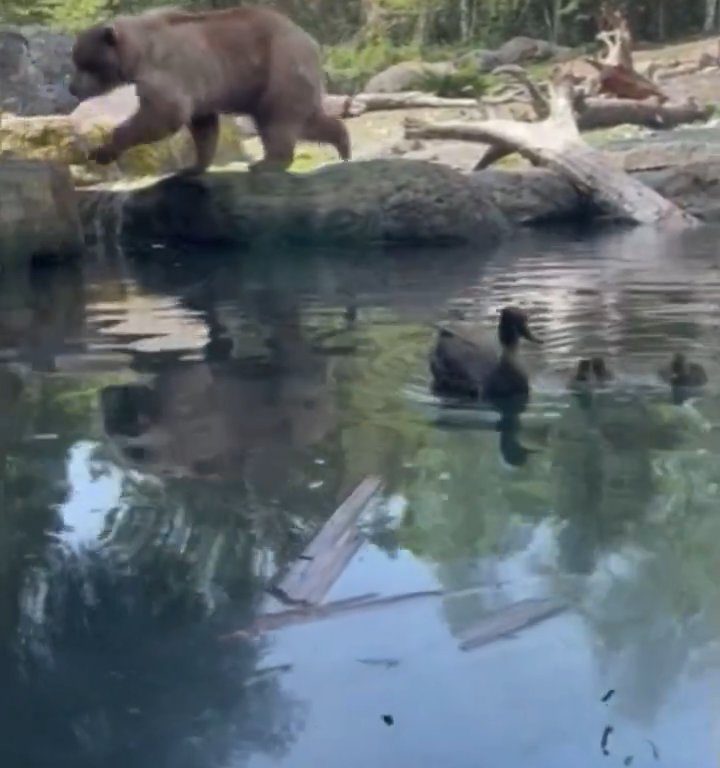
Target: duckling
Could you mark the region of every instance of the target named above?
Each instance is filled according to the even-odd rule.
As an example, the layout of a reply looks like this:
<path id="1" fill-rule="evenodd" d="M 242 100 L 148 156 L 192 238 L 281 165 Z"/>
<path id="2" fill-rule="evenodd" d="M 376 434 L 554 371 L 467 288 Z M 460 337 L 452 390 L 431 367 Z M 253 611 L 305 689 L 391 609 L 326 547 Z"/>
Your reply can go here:
<path id="1" fill-rule="evenodd" d="M 584 389 L 590 386 L 592 375 L 591 361 L 587 357 L 579 360 L 575 373 L 570 379 L 568 383 L 568 388 L 573 389 Z"/>
<path id="2" fill-rule="evenodd" d="M 538 344 L 544 343 L 529 330 L 527 314 L 517 307 L 508 306 L 502 309 L 499 320 L 498 335 L 501 347 L 500 353 L 488 346 L 468 340 L 448 329 L 441 329 L 429 359 L 430 368 L 433 378 L 433 389 L 437 394 L 458 396 L 489 401 L 502 401 L 512 398 L 527 398 L 529 394 L 528 377 L 516 360 L 516 351 L 521 337 Z"/>
<path id="3" fill-rule="evenodd" d="M 583 389 L 581 390 L 591 389 L 598 385 L 602 385 L 613 379 L 613 374 L 606 365 L 604 359 L 600 356 L 596 356 L 590 359 L 584 358 L 579 360 L 575 373 L 571 378 L 569 382 L 569 387 L 576 390 Z"/>
<path id="4" fill-rule="evenodd" d="M 597 383 L 604 384 L 614 379 L 614 375 L 606 365 L 604 358 L 600 356 L 596 356 L 591 359 L 591 365 L 593 374 Z"/>
<path id="5" fill-rule="evenodd" d="M 697 363 L 689 362 L 683 353 L 678 352 L 674 354 L 669 366 L 660 370 L 660 375 L 662 379 L 674 387 L 687 388 L 695 388 L 700 387 L 707 383 L 707 375 L 703 366 Z"/>

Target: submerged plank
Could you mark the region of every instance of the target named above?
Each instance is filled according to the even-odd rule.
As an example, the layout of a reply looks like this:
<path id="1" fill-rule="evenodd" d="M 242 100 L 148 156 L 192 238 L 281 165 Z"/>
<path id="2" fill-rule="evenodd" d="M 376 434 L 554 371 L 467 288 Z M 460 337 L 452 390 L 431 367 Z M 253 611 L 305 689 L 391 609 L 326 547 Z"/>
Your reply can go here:
<path id="1" fill-rule="evenodd" d="M 493 641 L 502 638 L 566 611 L 567 606 L 554 600 L 548 599 L 529 599 L 520 601 L 487 616 L 461 635 L 460 650 L 467 651 L 476 649 Z"/>
<path id="2" fill-rule="evenodd" d="M 224 636 L 220 639 L 228 639 L 253 637 L 266 632 L 273 631 L 295 625 L 313 622 L 363 610 L 394 606 L 398 603 L 432 597 L 439 597 L 445 593 L 441 590 L 425 590 L 405 594 L 382 597 L 378 597 L 376 593 L 369 593 L 355 597 L 335 601 L 322 605 L 308 605 L 279 612 L 262 615 L 248 628 Z"/>
<path id="3" fill-rule="evenodd" d="M 266 632 L 274 631 L 291 626 L 319 621 L 357 612 L 398 606 L 399 604 L 432 598 L 455 599 L 487 591 L 487 586 L 482 585 L 453 590 L 431 589 L 380 597 L 374 592 L 330 602 L 323 605 L 304 605 L 283 611 L 261 615 L 248 627 L 221 637 L 221 640 L 255 637 Z"/>
<path id="4" fill-rule="evenodd" d="M 360 483 L 347 499 L 343 502 L 281 579 L 273 588 L 273 593 L 286 602 L 305 604 L 318 604 L 323 600 L 365 539 L 357 528 L 357 522 L 371 500 L 381 488 L 381 480 L 376 477 L 368 477 Z"/>

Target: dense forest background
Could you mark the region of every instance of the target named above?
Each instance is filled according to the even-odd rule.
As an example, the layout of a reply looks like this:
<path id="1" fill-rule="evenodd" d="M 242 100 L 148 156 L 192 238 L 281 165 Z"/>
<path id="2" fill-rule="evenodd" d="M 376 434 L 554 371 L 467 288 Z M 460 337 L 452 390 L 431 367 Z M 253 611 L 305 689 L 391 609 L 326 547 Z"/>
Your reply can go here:
<path id="1" fill-rule="evenodd" d="M 573 45 L 589 41 L 602 0 L 254 0 L 259 4 L 271 5 L 288 13 L 327 45 L 345 42 L 374 43 L 378 37 L 396 45 L 416 44 L 427 45 L 469 44 L 494 46 L 512 36 L 524 34 L 546 38 L 560 44 Z M 198 8 L 220 8 L 239 4 L 236 0 L 46 0 L 0 0 L 0 19 L 6 22 L 37 23 L 73 29 L 90 21 L 121 12 L 135 12 L 158 5 L 174 5 Z M 624 5 L 636 36 L 639 40 L 656 41 L 716 30 L 720 21 L 718 10 L 719 0 L 628 0 Z"/>
<path id="2" fill-rule="evenodd" d="M 458 51 L 481 47 L 493 48 L 515 35 L 540 37 L 561 45 L 574 46 L 592 43 L 603 0 L 252 0 L 258 4 L 267 4 L 285 12 L 301 24 L 326 46 L 329 64 L 339 69 L 350 67 L 370 72 L 397 61 L 412 58 L 440 58 L 450 49 Z M 0 20 L 7 23 L 40 24 L 71 31 L 98 19 L 124 12 L 135 12 L 156 6 L 171 4 L 191 8 L 219 8 L 237 5 L 238 0 L 72 0 L 0 0 Z M 622 5 L 637 41 L 658 42 L 717 31 L 720 26 L 720 0 L 627 0 Z"/>

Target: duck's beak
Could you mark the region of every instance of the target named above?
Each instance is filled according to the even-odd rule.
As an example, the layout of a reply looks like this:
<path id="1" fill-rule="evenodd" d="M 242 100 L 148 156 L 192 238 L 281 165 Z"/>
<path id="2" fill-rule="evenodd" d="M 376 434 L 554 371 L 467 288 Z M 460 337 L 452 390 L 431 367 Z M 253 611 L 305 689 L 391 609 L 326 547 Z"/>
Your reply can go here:
<path id="1" fill-rule="evenodd" d="M 544 343 L 542 339 L 538 338 L 530 329 L 527 324 L 528 323 L 523 323 L 520 329 L 519 328 L 521 336 L 527 340 L 536 344 L 541 345 Z"/>

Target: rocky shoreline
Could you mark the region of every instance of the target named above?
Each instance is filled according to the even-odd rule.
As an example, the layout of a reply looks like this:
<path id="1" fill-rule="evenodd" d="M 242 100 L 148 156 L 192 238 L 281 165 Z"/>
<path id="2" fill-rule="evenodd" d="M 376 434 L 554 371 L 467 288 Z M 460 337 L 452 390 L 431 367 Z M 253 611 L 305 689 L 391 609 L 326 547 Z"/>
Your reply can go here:
<path id="1" fill-rule="evenodd" d="M 279 240 L 320 243 L 331 242 L 352 246 L 370 243 L 459 244 L 487 250 L 515 226 L 532 226 L 548 221 L 577 221 L 596 214 L 586 199 L 568 180 L 549 170 L 524 165 L 471 171 L 481 151 L 480 145 L 446 142 L 409 142 L 402 137 L 403 113 L 363 115 L 348 121 L 357 160 L 349 164 L 330 163 L 308 173 L 262 176 L 247 173 L 243 163 L 254 140 L 243 138 L 240 126 L 228 124 L 222 136 L 220 162 L 227 166 L 195 179 L 162 177 L 187 163 L 187 138 L 181 134 L 168 141 L 129 153 L 122 166 L 104 174 L 83 164 L 88 143 L 95 143 L 109 126 L 134 109 L 134 93 L 124 88 L 96 103 L 72 104 L 64 85 L 69 57 L 69 38 L 46 30 L 0 28 L 0 82 L 11 82 L 13 87 L 4 89 L 0 108 L 13 111 L 0 116 L 0 169 L 3 181 L 0 241 L 13 244 L 0 259 L 3 264 L 16 263 L 23 242 L 25 257 L 78 254 L 77 221 L 81 221 L 88 242 L 100 230 L 118 246 L 139 241 L 247 245 Z M 703 221 L 720 220 L 720 142 L 704 142 L 692 131 L 663 131 L 663 141 L 642 139 L 631 145 L 606 144 L 607 159 Z M 479 119 L 478 109 L 434 111 L 452 119 Z M 146 178 L 143 187 L 131 189 L 132 179 Z M 46 186 L 45 192 L 31 192 L 39 183 Z M 46 226 L 38 227 L 39 209 Z"/>
<path id="2" fill-rule="evenodd" d="M 17 262 L 19 243 L 25 243 L 26 257 L 78 254 L 74 220 L 78 215 L 87 239 L 101 230 L 107 248 L 109 238 L 115 248 L 142 243 L 247 246 L 275 242 L 332 243 L 350 247 L 372 244 L 463 245 L 488 250 L 516 226 L 533 226 L 548 222 L 576 222 L 598 214 L 589 207 L 586 198 L 566 179 L 543 168 L 487 169 L 480 172 L 463 172 L 429 161 L 395 158 L 329 165 L 309 173 L 257 175 L 241 170 L 217 171 L 198 178 L 168 177 L 138 188 L 98 186 L 74 191 L 66 168 L 40 161 L 2 161 L 1 242 L 15 244 L 4 250 L 3 261 Z M 657 192 L 704 221 L 720 221 L 720 146 L 682 141 L 649 144 L 607 156 Z"/>

